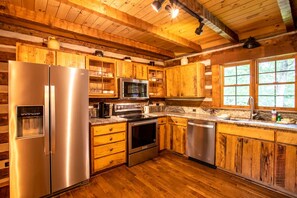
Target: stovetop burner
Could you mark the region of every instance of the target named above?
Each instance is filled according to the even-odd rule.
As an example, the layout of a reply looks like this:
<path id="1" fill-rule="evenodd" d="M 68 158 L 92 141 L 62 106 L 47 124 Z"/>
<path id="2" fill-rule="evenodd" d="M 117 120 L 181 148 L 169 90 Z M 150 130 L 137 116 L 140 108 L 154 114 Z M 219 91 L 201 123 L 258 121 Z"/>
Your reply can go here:
<path id="1" fill-rule="evenodd" d="M 119 116 L 119 117 L 127 119 L 129 121 L 135 121 L 142 120 L 155 119 L 155 117 L 143 114 L 135 114 L 133 115 L 123 115 Z"/>

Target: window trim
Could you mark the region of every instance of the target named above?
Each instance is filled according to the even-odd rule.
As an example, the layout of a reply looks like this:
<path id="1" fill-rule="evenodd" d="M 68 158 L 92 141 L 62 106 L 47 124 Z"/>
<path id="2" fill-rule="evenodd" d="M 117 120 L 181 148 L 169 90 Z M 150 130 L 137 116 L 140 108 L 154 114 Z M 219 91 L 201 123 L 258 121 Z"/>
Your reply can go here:
<path id="1" fill-rule="evenodd" d="M 253 80 L 254 69 L 254 65 L 253 61 L 249 60 L 246 61 L 242 61 L 230 63 L 222 65 L 221 69 L 221 73 L 220 71 L 222 77 L 221 80 L 221 86 L 222 84 L 221 91 L 221 107 L 228 109 L 229 108 L 247 109 L 249 109 L 249 106 L 235 105 L 224 105 L 224 89 L 225 85 L 224 80 L 224 68 L 227 67 L 241 66 L 242 65 L 249 64 L 250 66 L 250 77 L 249 92 L 249 96 L 255 97 L 254 96 L 254 92 L 252 87 L 255 87 L 251 85 L 255 84 L 253 83 L 254 79 Z M 246 86 L 246 84 L 242 85 L 234 85 L 237 86 Z"/>
<path id="2" fill-rule="evenodd" d="M 255 107 L 256 109 L 265 110 L 271 110 L 273 109 L 287 111 L 296 111 L 297 109 L 297 54 L 289 54 L 285 55 L 282 55 L 274 57 L 263 58 L 255 60 L 256 65 L 255 70 L 255 78 L 256 76 L 255 83 L 255 97 L 256 95 L 255 102 Z M 289 84 L 294 84 L 295 86 L 295 99 L 294 97 L 295 106 L 294 108 L 284 107 L 267 107 L 259 106 L 258 103 L 258 95 L 259 79 L 258 74 L 259 76 L 258 68 L 258 64 L 262 62 L 275 61 L 286 59 L 290 59 L 291 58 L 295 58 L 295 82 L 279 83 L 266 83 L 270 85 Z M 275 73 L 276 75 L 276 72 Z"/>

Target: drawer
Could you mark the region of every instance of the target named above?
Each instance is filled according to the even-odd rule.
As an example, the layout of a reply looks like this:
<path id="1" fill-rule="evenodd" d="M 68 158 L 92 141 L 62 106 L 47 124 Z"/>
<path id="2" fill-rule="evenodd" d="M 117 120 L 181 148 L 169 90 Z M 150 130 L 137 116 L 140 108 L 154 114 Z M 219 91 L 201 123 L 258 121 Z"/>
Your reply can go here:
<path id="1" fill-rule="evenodd" d="M 99 135 L 114 133 L 119 132 L 126 131 L 126 123 L 114 123 L 116 124 L 101 125 L 92 127 L 92 131 L 94 136 Z"/>
<path id="2" fill-rule="evenodd" d="M 159 118 L 158 119 L 158 124 L 166 124 L 167 122 L 167 118 L 165 117 L 161 117 Z"/>
<path id="3" fill-rule="evenodd" d="M 122 141 L 114 143 L 98 146 L 94 147 L 94 158 L 97 158 L 109 155 L 120 152 L 125 151 L 126 147 L 126 141 Z"/>
<path id="4" fill-rule="evenodd" d="M 274 130 L 261 128 L 253 127 L 240 126 L 233 124 L 224 124 L 221 123 L 217 124 L 217 132 L 227 134 L 245 137 L 260 139 L 261 140 L 274 141 Z"/>
<path id="5" fill-rule="evenodd" d="M 177 125 L 187 126 L 187 119 L 186 118 L 172 117 L 168 117 L 168 123 L 173 123 Z"/>
<path id="6" fill-rule="evenodd" d="M 94 160 L 94 172 L 108 168 L 121 164 L 126 163 L 126 152 L 123 152 L 119 153 L 103 157 L 99 158 Z"/>
<path id="7" fill-rule="evenodd" d="M 115 142 L 122 141 L 126 139 L 126 132 L 122 132 L 118 133 L 106 135 L 92 137 L 94 138 L 94 146 L 106 144 Z"/>
<path id="8" fill-rule="evenodd" d="M 279 143 L 283 143 L 288 144 L 297 145 L 297 133 L 293 133 L 288 131 L 276 131 L 276 142 Z"/>

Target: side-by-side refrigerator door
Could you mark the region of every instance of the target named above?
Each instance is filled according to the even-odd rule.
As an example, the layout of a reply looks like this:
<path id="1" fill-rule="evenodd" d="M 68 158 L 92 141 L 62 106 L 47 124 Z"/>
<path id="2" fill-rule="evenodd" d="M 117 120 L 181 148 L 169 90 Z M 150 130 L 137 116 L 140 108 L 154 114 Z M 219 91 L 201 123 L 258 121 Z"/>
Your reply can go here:
<path id="1" fill-rule="evenodd" d="M 9 61 L 9 126 L 10 164 L 10 197 L 41 197 L 50 193 L 50 166 L 49 143 L 48 129 L 49 121 L 47 118 L 49 109 L 48 103 L 49 93 L 49 89 L 48 85 L 49 81 L 49 67 L 46 65 Z"/>
<path id="2" fill-rule="evenodd" d="M 51 137 L 52 159 L 51 163 L 52 187 L 53 192 L 55 192 L 89 179 L 89 142 L 88 119 L 88 74 L 87 70 L 74 68 L 55 66 L 51 66 L 50 71 L 51 97 L 50 101 L 51 105 Z"/>

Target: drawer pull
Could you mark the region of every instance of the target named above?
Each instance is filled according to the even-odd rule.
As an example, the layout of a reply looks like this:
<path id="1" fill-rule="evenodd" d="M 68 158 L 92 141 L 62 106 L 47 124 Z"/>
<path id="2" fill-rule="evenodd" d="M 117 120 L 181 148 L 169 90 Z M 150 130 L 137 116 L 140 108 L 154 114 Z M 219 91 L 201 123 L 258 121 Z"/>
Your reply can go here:
<path id="1" fill-rule="evenodd" d="M 111 136 L 109 140 L 112 141 L 113 139 Z"/>
<path id="2" fill-rule="evenodd" d="M 112 149 L 111 147 L 110 152 L 113 151 L 113 147 Z"/>
<path id="3" fill-rule="evenodd" d="M 110 128 L 109 131 L 112 131 L 113 129 L 114 128 Z"/>

